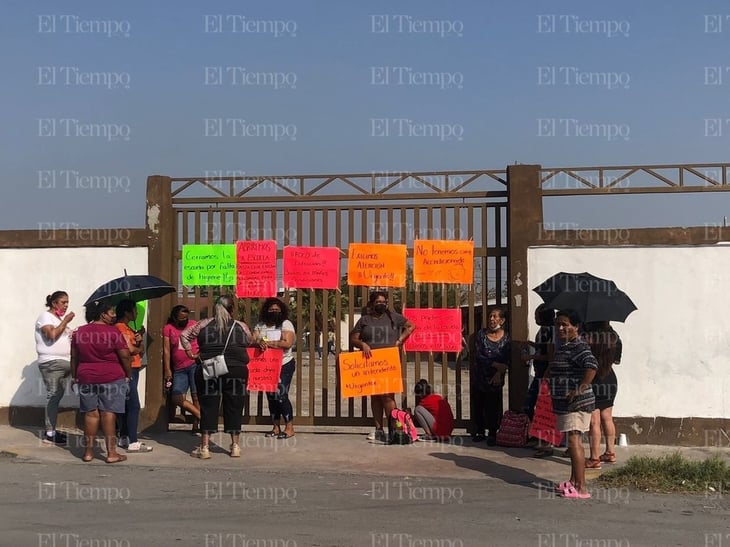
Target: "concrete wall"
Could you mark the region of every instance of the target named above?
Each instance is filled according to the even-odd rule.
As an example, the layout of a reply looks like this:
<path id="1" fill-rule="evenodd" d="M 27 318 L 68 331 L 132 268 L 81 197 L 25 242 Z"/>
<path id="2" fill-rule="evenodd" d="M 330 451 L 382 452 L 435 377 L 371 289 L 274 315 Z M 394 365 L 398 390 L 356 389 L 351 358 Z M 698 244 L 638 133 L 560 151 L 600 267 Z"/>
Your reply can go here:
<path id="1" fill-rule="evenodd" d="M 0 321 L 0 345 L 4 350 L 3 358 L 0 362 L 0 373 L 3 380 L 0 384 L 0 408 L 15 407 L 43 407 L 45 403 L 45 391 L 37 365 L 33 330 L 36 319 L 44 309 L 46 295 L 56 290 L 63 290 L 69 293 L 70 304 L 69 309 L 77 314 L 70 327 L 77 327 L 85 324 L 83 303 L 96 288 L 108 280 L 124 275 L 124 268 L 130 274 L 148 274 L 148 251 L 146 247 L 116 247 L 28 248 L 0 248 L 0 286 L 4 287 L 5 299 L 3 306 L 4 321 Z M 62 402 L 62 408 L 78 408 L 78 397 L 66 394 Z M 141 401 L 144 407 L 145 377 L 144 371 L 141 376 L 139 389 Z"/>
<path id="2" fill-rule="evenodd" d="M 622 364 L 615 369 L 620 384 L 613 415 L 622 417 L 709 418 L 727 418 L 730 414 L 730 377 L 728 373 L 730 330 L 727 323 L 730 312 L 730 294 L 727 281 L 730 270 L 730 243 L 719 243 L 714 245 L 674 246 L 576 247 L 531 247 L 528 252 L 528 283 L 529 290 L 557 272 L 589 272 L 597 276 L 611 279 L 632 298 L 638 309 L 630 315 L 625 323 L 611 323 L 624 341 Z M 542 300 L 531 289 L 528 300 L 529 309 L 533 310 Z M 531 325 L 533 337 L 538 327 Z"/>

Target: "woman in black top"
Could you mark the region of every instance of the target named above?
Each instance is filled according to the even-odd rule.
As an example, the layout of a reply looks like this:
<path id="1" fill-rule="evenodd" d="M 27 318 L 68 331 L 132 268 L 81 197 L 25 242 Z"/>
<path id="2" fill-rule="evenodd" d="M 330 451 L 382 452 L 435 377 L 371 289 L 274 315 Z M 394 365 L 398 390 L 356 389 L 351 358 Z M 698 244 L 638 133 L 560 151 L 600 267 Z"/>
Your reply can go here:
<path id="1" fill-rule="evenodd" d="M 201 362 L 224 353 L 227 367 L 229 371 L 225 376 L 204 380 L 201 366 L 196 372 L 196 383 L 200 404 L 200 413 L 201 445 L 192 452 L 191 456 L 203 459 L 210 458 L 209 446 L 210 434 L 218 431 L 218 417 L 222 399 L 224 431 L 231 435 L 230 457 L 240 457 L 239 441 L 246 390 L 249 357 L 246 348 L 250 345 L 252 338 L 250 330 L 243 322 L 234 320 L 234 299 L 230 296 L 221 296 L 216 300 L 214 317 L 204 319 L 187 328 L 181 333 L 180 342 L 190 357 L 198 357 Z M 196 337 L 201 351 L 198 356 L 192 355 L 190 341 Z"/>

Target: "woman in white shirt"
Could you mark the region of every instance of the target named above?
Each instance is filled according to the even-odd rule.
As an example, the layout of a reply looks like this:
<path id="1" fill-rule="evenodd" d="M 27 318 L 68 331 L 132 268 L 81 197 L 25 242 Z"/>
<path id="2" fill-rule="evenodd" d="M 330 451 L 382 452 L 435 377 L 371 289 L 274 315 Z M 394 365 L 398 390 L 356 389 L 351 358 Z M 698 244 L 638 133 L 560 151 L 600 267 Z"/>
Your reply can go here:
<path id="1" fill-rule="evenodd" d="M 65 445 L 67 441 L 66 435 L 56 430 L 57 418 L 60 401 L 63 397 L 65 389 L 64 382 L 70 375 L 71 330 L 68 325 L 76 315 L 72 312 L 67 313 L 69 301 L 68 294 L 63 291 L 56 291 L 46 297 L 46 305 L 48 309 L 39 315 L 35 325 L 35 334 L 36 350 L 38 354 L 38 366 L 47 390 L 47 402 L 45 412 L 45 427 L 46 431 L 42 441 L 51 444 Z"/>
<path id="2" fill-rule="evenodd" d="M 263 350 L 270 348 L 279 348 L 283 350 L 282 365 L 277 391 L 266 393 L 273 424 L 273 429 L 265 436 L 286 439 L 294 436 L 293 421 L 293 409 L 288 394 L 295 370 L 295 360 L 292 348 L 296 338 L 294 326 L 288 318 L 289 312 L 288 308 L 284 302 L 277 298 L 268 298 L 263 305 L 253 334 L 254 342 Z M 284 419 L 284 430 L 281 429 L 281 419 Z"/>

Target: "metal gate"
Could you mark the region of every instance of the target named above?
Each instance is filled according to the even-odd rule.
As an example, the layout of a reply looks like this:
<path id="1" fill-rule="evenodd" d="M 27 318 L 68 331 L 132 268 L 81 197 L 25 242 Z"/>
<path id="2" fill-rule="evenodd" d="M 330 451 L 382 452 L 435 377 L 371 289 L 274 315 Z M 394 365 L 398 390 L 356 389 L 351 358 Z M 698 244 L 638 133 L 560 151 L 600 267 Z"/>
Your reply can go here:
<path id="1" fill-rule="evenodd" d="M 474 285 L 413 284 L 410 275 L 406 289 L 389 290 L 392 307 L 459 307 L 462 311 L 465 338 L 482 325 L 484 306 L 507 303 L 506 288 L 508 256 L 506 170 L 413 173 L 385 172 L 358 174 L 254 177 L 220 176 L 201 178 L 153 177 L 163 205 L 172 209 L 160 217 L 172 220 L 160 226 L 160 241 L 171 243 L 171 281 L 179 288 L 176 302 L 189 306 L 196 320 L 210 315 L 215 297 L 223 293 L 235 294 L 235 287 L 185 287 L 181 285 L 182 245 L 234 243 L 239 240 L 276 240 L 279 267 L 284 246 L 328 246 L 341 248 L 341 290 L 281 290 L 280 296 L 291 303 L 297 335 L 296 356 L 297 369 L 291 392 L 297 424 L 341 426 L 370 425 L 368 398 L 342 399 L 339 391 L 336 353 L 349 349 L 348 335 L 366 302 L 369 288 L 346 285 L 347 248 L 353 242 L 406 244 L 410 271 L 414 239 L 474 240 L 475 255 Z M 458 354 L 408 353 L 403 366 L 404 392 L 399 403 L 405 408 L 418 378 L 425 378 L 452 403 L 459 427 L 468 421 L 468 363 L 463 352 Z M 270 423 L 262 394 L 253 393 L 244 412 L 245 423 Z M 242 298 L 239 302 L 240 318 L 250 325 L 256 322 L 259 301 Z"/>

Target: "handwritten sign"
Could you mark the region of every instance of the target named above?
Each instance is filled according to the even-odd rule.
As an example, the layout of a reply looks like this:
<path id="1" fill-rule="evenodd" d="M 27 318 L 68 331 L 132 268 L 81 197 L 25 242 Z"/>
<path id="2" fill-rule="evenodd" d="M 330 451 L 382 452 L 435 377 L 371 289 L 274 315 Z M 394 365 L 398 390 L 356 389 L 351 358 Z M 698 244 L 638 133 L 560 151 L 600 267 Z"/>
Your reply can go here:
<path id="1" fill-rule="evenodd" d="M 335 289 L 339 287 L 339 274 L 340 252 L 337 247 L 309 247 L 285 246 L 283 252 L 283 283 L 286 288 L 323 289 Z"/>
<path id="2" fill-rule="evenodd" d="M 340 353 L 339 358 L 340 384 L 342 397 L 354 397 L 370 395 L 377 395 L 391 393 L 401 393 L 403 389 L 401 372 L 400 351 L 397 347 L 372 350 L 370 359 L 366 359 L 362 352 L 348 352 Z"/>
<path id="3" fill-rule="evenodd" d="M 233 285 L 236 281 L 236 250 L 233 244 L 193 244 L 182 246 L 182 276 L 183 286 Z"/>
<path id="4" fill-rule="evenodd" d="M 473 284 L 473 267 L 474 248 L 473 241 L 425 240 L 414 240 L 414 258 L 413 273 L 415 282 Z"/>
<path id="5" fill-rule="evenodd" d="M 417 327 L 405 342 L 404 349 L 410 351 L 460 352 L 462 348 L 462 318 L 460 309 L 438 309 L 428 308 L 424 309 L 405 309 L 403 314 Z"/>
<path id="6" fill-rule="evenodd" d="M 540 386 L 540 390 L 529 432 L 529 436 L 540 439 L 555 446 L 559 446 L 562 441 L 563 433 L 557 430 L 557 419 L 554 413 L 548 380 L 544 378 Z"/>
<path id="7" fill-rule="evenodd" d="M 279 348 L 271 348 L 264 351 L 257 348 L 249 347 L 247 350 L 249 356 L 248 371 L 248 380 L 247 387 L 249 391 L 277 392 L 282 365 L 282 360 L 283 350 Z"/>
<path id="8" fill-rule="evenodd" d="M 240 298 L 273 297 L 277 295 L 276 241 L 271 240 L 264 240 L 260 241 L 237 241 L 236 246 L 236 266 L 237 270 L 236 283 L 236 296 Z"/>
<path id="9" fill-rule="evenodd" d="M 348 259 L 348 284 L 352 285 L 388 287 L 404 287 L 406 283 L 406 245 L 395 244 L 351 243 L 349 248 Z"/>

